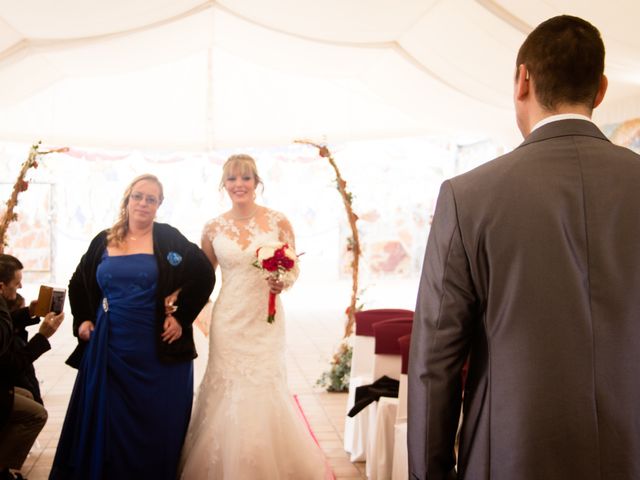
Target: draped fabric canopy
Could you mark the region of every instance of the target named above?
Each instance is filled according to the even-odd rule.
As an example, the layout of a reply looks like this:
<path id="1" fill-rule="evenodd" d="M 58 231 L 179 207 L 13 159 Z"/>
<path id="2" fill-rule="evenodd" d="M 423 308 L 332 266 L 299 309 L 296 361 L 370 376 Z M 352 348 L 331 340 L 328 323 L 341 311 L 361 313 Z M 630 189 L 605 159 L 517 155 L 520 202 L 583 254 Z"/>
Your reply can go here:
<path id="1" fill-rule="evenodd" d="M 634 28 L 640 13 L 640 2 L 629 0 L 603 2 L 576 0 L 151 0 L 57 0 L 0 0 L 0 140 L 30 142 L 40 139 L 48 143 L 116 148 L 208 150 L 214 148 L 286 144 L 299 137 L 331 142 L 346 140 L 418 135 L 450 135 L 462 142 L 487 136 L 514 145 L 518 139 L 511 100 L 516 51 L 531 28 L 550 16 L 569 12 L 589 20 L 601 30 L 607 49 L 608 96 L 594 118 L 601 123 L 621 121 L 640 114 L 640 39 Z"/>

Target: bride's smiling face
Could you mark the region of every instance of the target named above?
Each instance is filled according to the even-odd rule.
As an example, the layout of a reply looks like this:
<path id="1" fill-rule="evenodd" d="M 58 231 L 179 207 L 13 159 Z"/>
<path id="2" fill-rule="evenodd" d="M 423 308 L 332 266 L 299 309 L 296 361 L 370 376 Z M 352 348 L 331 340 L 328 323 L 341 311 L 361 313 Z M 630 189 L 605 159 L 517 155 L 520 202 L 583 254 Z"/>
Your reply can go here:
<path id="1" fill-rule="evenodd" d="M 254 176 L 249 172 L 231 171 L 224 180 L 224 186 L 232 202 L 238 204 L 252 203 L 255 198 L 256 182 Z"/>

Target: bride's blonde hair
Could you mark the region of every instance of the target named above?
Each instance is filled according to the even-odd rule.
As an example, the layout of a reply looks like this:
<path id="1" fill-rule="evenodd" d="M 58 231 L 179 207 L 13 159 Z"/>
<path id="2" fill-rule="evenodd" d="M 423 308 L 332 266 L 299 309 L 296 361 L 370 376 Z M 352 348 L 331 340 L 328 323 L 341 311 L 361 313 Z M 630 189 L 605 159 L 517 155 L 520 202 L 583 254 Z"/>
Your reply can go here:
<path id="1" fill-rule="evenodd" d="M 224 164 L 219 187 L 222 190 L 224 186 L 225 179 L 234 173 L 241 175 L 250 175 L 254 178 L 256 187 L 260 184 L 264 190 L 264 185 L 258 173 L 255 160 L 249 155 L 245 154 L 236 154 L 229 157 Z"/>
<path id="2" fill-rule="evenodd" d="M 157 184 L 159 188 L 159 205 L 162 204 L 164 198 L 163 193 L 163 188 L 162 184 L 156 176 L 151 174 L 142 174 L 132 180 L 125 190 L 121 201 L 118 219 L 109 230 L 107 236 L 107 243 L 112 243 L 119 244 L 124 240 L 129 228 L 128 222 L 129 218 L 127 209 L 131 194 L 136 184 L 141 181 L 151 181 Z"/>

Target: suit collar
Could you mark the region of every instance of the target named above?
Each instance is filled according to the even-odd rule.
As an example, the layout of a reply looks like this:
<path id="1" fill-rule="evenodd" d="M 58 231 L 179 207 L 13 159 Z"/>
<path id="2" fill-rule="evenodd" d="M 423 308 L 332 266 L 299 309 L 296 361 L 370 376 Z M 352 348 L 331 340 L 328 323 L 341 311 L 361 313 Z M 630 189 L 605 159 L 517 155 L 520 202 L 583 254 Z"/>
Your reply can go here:
<path id="1" fill-rule="evenodd" d="M 609 141 L 596 125 L 589 121 L 576 119 L 569 119 L 551 122 L 536 129 L 520 144 L 518 148 L 522 147 L 529 144 L 553 138 L 568 136 L 587 136 L 597 138 L 602 140 Z"/>

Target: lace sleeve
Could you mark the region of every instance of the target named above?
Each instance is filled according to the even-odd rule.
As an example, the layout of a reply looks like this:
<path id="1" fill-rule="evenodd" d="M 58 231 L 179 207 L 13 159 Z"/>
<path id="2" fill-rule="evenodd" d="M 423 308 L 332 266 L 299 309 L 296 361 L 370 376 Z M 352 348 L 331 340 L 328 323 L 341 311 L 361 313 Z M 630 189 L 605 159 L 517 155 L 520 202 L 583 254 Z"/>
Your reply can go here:
<path id="1" fill-rule="evenodd" d="M 207 257 L 215 271 L 217 267 L 218 263 L 213 246 L 213 241 L 218 232 L 220 228 L 219 222 L 217 218 L 208 221 L 203 228 L 201 239 L 201 248 Z"/>
<path id="2" fill-rule="evenodd" d="M 213 218 L 205 223 L 202 232 L 202 240 L 208 239 L 207 240 L 212 243 L 220 227 L 218 218 Z"/>
<path id="3" fill-rule="evenodd" d="M 278 214 L 277 218 L 278 236 L 280 241 L 289 244 L 295 251 L 295 236 L 291 225 L 287 218 L 283 214 Z"/>
<path id="4" fill-rule="evenodd" d="M 277 216 L 277 224 L 279 241 L 286 243 L 296 252 L 295 243 L 295 236 L 291 225 L 287 218 L 282 214 L 278 213 Z M 287 273 L 283 278 L 284 288 L 285 290 L 291 288 L 299 276 L 299 258 L 295 263 L 294 268 Z"/>

